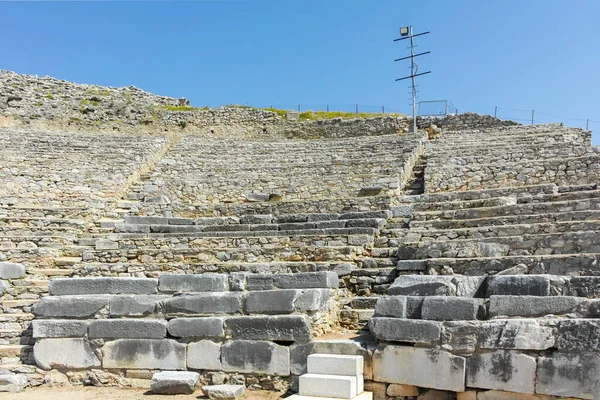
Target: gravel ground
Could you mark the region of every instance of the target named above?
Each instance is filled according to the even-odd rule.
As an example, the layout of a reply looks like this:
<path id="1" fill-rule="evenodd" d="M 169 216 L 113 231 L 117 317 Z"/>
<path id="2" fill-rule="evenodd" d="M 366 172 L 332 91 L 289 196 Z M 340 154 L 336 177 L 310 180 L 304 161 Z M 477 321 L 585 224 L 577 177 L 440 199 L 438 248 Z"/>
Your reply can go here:
<path id="1" fill-rule="evenodd" d="M 39 388 L 27 389 L 20 393 L 0 393 L 0 399 L 21 400 L 168 400 L 191 400 L 208 399 L 202 395 L 200 388 L 193 395 L 154 395 L 144 389 L 103 388 L 93 387 L 61 387 L 59 388 Z M 276 392 L 264 391 L 246 391 L 243 400 L 272 400 L 281 399 L 282 395 Z"/>

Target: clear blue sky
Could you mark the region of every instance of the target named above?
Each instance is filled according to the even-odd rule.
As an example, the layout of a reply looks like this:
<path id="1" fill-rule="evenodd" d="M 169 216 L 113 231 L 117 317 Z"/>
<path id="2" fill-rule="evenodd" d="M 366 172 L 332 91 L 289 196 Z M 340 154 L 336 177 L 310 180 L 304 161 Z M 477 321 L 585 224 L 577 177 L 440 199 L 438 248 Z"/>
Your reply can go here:
<path id="1" fill-rule="evenodd" d="M 432 54 L 421 58 L 420 71 L 430 70 L 434 73 L 419 79 L 420 99 L 449 99 L 462 111 L 493 113 L 496 105 L 500 107 L 499 116 L 505 118 L 531 119 L 531 113 L 505 110 L 536 110 L 536 122 L 550 122 L 557 119 L 543 114 L 600 121 L 600 1 L 596 0 L 521 0 L 473 1 L 327 0 L 286 1 L 251 0 L 223 1 L 152 2 L 48 2 L 0 2 L 0 68 L 28 74 L 47 75 L 78 82 L 117 86 L 133 85 L 155 93 L 190 99 L 193 105 L 246 104 L 260 106 L 301 104 L 306 105 L 343 104 L 380 105 L 410 113 L 407 84 L 394 82 L 395 78 L 408 74 L 407 64 L 394 63 L 393 59 L 407 55 L 406 42 L 393 43 L 400 26 L 412 24 L 417 32 L 430 30 L 431 34 L 418 39 L 418 52 L 431 50 Z M 589 125 L 596 131 L 595 143 L 600 144 L 600 122 Z M 586 121 L 564 121 L 581 127 Z"/>

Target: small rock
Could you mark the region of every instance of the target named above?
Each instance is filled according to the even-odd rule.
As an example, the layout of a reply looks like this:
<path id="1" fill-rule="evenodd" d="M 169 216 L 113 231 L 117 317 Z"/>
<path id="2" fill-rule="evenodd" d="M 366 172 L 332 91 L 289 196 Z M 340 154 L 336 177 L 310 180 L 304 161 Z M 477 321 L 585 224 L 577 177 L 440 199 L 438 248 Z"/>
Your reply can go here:
<path id="1" fill-rule="evenodd" d="M 9 392 L 13 393 L 22 391 L 27 384 L 27 378 L 22 375 L 15 374 L 7 370 L 0 369 L 0 392 Z"/>
<path id="2" fill-rule="evenodd" d="M 151 385 L 151 392 L 158 394 L 189 394 L 193 393 L 198 383 L 200 377 L 199 373 L 186 371 L 164 371 L 153 374 Z"/>
<path id="3" fill-rule="evenodd" d="M 215 386 L 206 386 L 202 387 L 204 394 L 208 396 L 212 400 L 234 400 L 239 398 L 244 395 L 245 387 L 241 385 L 217 385 Z"/>

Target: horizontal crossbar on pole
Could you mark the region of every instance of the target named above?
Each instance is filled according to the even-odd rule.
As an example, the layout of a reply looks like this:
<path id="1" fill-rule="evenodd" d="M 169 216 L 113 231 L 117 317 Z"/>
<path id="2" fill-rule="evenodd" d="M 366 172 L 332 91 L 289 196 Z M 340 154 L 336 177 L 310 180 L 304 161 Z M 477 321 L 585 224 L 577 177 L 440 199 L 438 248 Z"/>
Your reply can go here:
<path id="1" fill-rule="evenodd" d="M 427 74 L 431 73 L 431 71 L 427 71 L 427 72 L 417 74 L 408 76 L 406 77 L 396 79 L 395 81 L 400 81 L 402 80 L 411 78 Z"/>
<path id="2" fill-rule="evenodd" d="M 403 40 L 408 39 L 411 37 L 411 36 L 405 36 L 407 37 L 403 37 L 395 39 L 394 38 L 394 42 Z M 428 31 L 426 32 L 421 33 L 413 35 L 412 36 L 413 37 L 419 36 L 431 33 Z"/>
<path id="3" fill-rule="evenodd" d="M 400 60 L 410 59 L 411 57 L 415 57 L 423 55 L 429 54 L 432 52 L 428 51 L 426 52 L 425 52 L 417 54 L 410 56 L 405 57 L 393 60 L 396 61 L 402 61 Z"/>

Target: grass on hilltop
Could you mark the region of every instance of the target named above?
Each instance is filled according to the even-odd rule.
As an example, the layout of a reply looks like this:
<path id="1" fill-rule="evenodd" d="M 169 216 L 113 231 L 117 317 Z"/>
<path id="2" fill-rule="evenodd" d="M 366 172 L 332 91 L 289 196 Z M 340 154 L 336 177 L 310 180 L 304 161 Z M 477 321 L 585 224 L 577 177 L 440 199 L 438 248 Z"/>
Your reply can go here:
<path id="1" fill-rule="evenodd" d="M 385 117 L 397 117 L 401 115 L 399 114 L 368 113 L 364 112 L 359 113 L 336 111 L 308 111 L 300 113 L 299 118 L 300 121 L 306 121 L 323 120 L 339 118 L 346 119 L 366 118 Z"/>
<path id="2" fill-rule="evenodd" d="M 306 121 L 325 120 L 338 118 L 347 119 L 365 118 L 384 117 L 397 117 L 402 114 L 385 113 L 372 113 L 362 112 L 358 113 L 337 111 L 307 111 L 300 113 L 299 118 L 300 121 Z M 230 104 L 223 106 L 226 108 L 251 109 L 258 109 L 273 112 L 285 119 L 289 110 L 278 109 L 270 107 L 268 108 L 256 108 L 251 106 L 243 105 Z M 159 107 L 171 111 L 184 111 L 207 110 L 211 108 L 207 107 L 178 106 L 165 105 Z"/>

